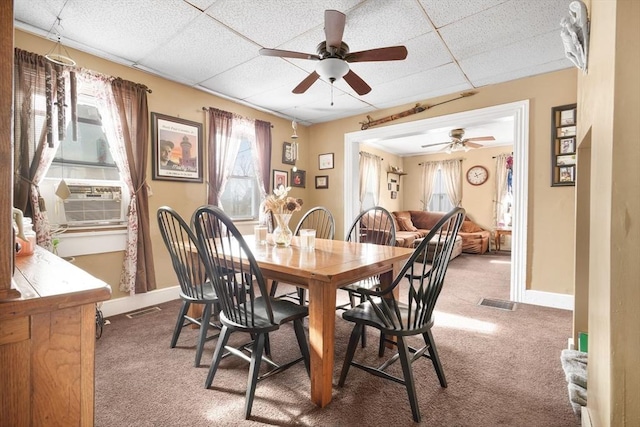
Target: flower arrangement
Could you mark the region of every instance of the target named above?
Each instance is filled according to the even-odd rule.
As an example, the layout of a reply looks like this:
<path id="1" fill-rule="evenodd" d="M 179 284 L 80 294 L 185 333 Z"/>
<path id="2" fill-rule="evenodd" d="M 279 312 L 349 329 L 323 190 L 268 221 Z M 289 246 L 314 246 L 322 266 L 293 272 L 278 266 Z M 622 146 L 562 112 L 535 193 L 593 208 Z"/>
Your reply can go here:
<path id="1" fill-rule="evenodd" d="M 281 185 L 278 188 L 274 189 L 273 194 L 266 197 L 264 204 L 264 211 L 270 211 L 275 214 L 285 214 L 300 211 L 303 204 L 303 199 L 288 196 L 288 193 L 291 189 L 291 187 L 285 187 Z"/>

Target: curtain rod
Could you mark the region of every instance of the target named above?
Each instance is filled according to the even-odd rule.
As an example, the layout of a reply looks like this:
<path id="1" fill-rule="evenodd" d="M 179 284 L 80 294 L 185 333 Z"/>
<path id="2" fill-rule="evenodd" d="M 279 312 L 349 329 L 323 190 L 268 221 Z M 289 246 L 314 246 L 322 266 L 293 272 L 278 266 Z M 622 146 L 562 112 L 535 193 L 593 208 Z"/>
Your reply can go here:
<path id="1" fill-rule="evenodd" d="M 493 159 L 497 158 L 499 156 L 492 156 Z M 510 155 L 513 155 L 513 152 L 511 152 Z M 507 154 L 505 153 L 504 153 L 502 154 Z"/>
<path id="2" fill-rule="evenodd" d="M 420 166 L 421 166 L 425 164 L 426 163 L 428 162 L 421 162 L 417 164 Z M 459 160 L 461 162 L 467 159 L 463 158 L 460 158 L 458 159 L 457 160 Z M 437 162 L 442 162 L 440 161 L 434 161 Z M 453 159 L 454 160 L 456 160 L 457 159 Z"/>
<path id="3" fill-rule="evenodd" d="M 363 153 L 372 155 L 380 158 L 381 161 L 385 159 L 384 158 L 377 156 L 371 153 L 365 152 L 360 151 L 359 154 L 363 154 Z"/>
<path id="4" fill-rule="evenodd" d="M 210 109 L 210 108 L 203 106 L 202 109 L 204 111 L 209 111 Z M 257 119 L 252 119 L 247 117 L 241 116 L 244 118 L 251 120 L 255 120 Z M 270 127 L 272 128 L 276 127 L 274 125 L 270 123 Z M 234 113 L 232 113 L 237 115 L 240 116 L 238 114 Z"/>

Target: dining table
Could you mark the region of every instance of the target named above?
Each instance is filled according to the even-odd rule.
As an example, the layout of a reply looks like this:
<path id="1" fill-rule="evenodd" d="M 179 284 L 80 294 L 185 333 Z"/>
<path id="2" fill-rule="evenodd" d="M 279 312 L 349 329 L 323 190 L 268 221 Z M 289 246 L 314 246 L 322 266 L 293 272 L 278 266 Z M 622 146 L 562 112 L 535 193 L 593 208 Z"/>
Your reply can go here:
<path id="1" fill-rule="evenodd" d="M 301 248 L 299 237 L 293 237 L 291 245 L 287 247 L 276 246 L 269 239 L 261 244 L 252 234 L 243 236 L 267 282 L 267 294 L 273 281 L 294 285 L 308 289 L 311 400 L 319 407 L 325 407 L 332 400 L 337 291 L 341 287 L 377 275 L 380 279 L 380 284 L 383 289 L 389 286 L 413 251 L 409 248 L 315 238 L 315 248 Z M 397 298 L 397 287 L 394 291 Z"/>

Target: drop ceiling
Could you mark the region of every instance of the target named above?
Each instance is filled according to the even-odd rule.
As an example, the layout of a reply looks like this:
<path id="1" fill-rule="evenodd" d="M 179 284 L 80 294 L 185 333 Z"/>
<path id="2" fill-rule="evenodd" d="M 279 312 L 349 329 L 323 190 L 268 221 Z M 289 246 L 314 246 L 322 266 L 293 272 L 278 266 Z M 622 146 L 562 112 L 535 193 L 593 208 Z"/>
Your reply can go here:
<path id="1" fill-rule="evenodd" d="M 351 116 L 360 116 L 359 121 L 375 110 L 428 100 L 433 97 L 470 91 L 483 86 L 572 67 L 565 57 L 560 35 L 560 19 L 568 15 L 570 0 L 325 0 L 14 0 L 16 28 L 60 41 L 65 45 L 266 111 L 305 124 L 321 123 Z M 258 51 L 263 47 L 315 53 L 317 44 L 324 40 L 324 9 L 336 9 L 346 14 L 346 25 L 343 38 L 352 52 L 394 45 L 405 45 L 409 51 L 405 61 L 353 63 L 349 66 L 373 88 L 370 93 L 359 97 L 342 79 L 332 85 L 320 80 L 303 94 L 293 94 L 291 90 L 314 69 L 316 61 L 259 56 Z"/>

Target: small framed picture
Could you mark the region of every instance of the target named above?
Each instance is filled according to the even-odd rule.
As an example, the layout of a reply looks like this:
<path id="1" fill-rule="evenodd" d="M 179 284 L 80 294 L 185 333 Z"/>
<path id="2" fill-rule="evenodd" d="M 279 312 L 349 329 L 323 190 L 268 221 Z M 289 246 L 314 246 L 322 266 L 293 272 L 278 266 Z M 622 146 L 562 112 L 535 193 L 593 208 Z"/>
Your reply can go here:
<path id="1" fill-rule="evenodd" d="M 305 188 L 306 182 L 306 172 L 303 170 L 297 170 L 293 171 L 292 169 L 291 176 L 291 186 L 294 187 L 300 187 Z"/>
<path id="2" fill-rule="evenodd" d="M 276 170 L 274 168 L 273 173 L 272 182 L 273 188 L 274 190 L 278 188 L 279 186 L 288 187 L 288 171 Z"/>
<path id="3" fill-rule="evenodd" d="M 397 199 L 397 191 L 391 191 L 391 199 Z"/>
<path id="4" fill-rule="evenodd" d="M 295 165 L 296 159 L 295 146 L 293 143 L 287 142 L 283 142 L 282 155 L 282 163 L 291 165 Z"/>
<path id="5" fill-rule="evenodd" d="M 318 189 L 328 189 L 328 176 L 324 175 L 326 176 L 316 176 L 315 179 L 315 188 Z"/>
<path id="6" fill-rule="evenodd" d="M 333 169 L 334 167 L 334 153 L 326 153 L 324 154 L 320 154 L 319 157 L 319 168 L 320 170 L 329 169 Z"/>
<path id="7" fill-rule="evenodd" d="M 557 156 L 557 166 L 561 166 L 574 165 L 576 164 L 576 158 L 575 154 L 571 154 L 573 155 L 563 155 Z"/>
<path id="8" fill-rule="evenodd" d="M 561 138 L 575 136 L 576 134 L 576 126 L 565 126 L 557 129 L 557 137 Z"/>
<path id="9" fill-rule="evenodd" d="M 565 166 L 559 168 L 559 182 L 563 183 L 567 183 L 574 182 L 574 166 Z"/>
<path id="10" fill-rule="evenodd" d="M 560 112 L 560 125 L 563 126 L 570 125 L 574 125 L 575 123 L 575 114 L 576 110 L 575 109 L 571 109 L 569 110 L 564 110 Z"/>
<path id="11" fill-rule="evenodd" d="M 566 138 L 560 140 L 560 145 L 559 150 L 560 154 L 561 154 L 575 153 L 575 138 Z"/>
<path id="12" fill-rule="evenodd" d="M 164 180 L 203 183 L 203 124 L 152 112 L 151 116 L 152 134 L 152 154 L 153 172 L 152 179 L 157 180 Z"/>
<path id="13" fill-rule="evenodd" d="M 391 191 L 392 189 L 392 184 L 390 183 L 388 183 L 388 190 Z"/>

